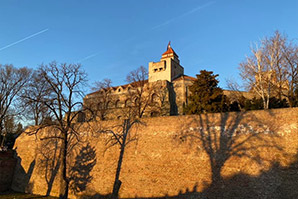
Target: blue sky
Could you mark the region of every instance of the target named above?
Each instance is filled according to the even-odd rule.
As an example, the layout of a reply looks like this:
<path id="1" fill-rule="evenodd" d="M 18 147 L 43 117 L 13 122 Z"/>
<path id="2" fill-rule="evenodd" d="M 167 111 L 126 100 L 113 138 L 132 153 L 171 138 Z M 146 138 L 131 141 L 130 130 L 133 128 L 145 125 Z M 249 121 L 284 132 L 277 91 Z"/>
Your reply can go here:
<path id="1" fill-rule="evenodd" d="M 219 75 L 220 86 L 226 88 L 225 80 L 230 78 L 239 79 L 238 72 L 238 65 L 250 53 L 249 46 L 254 43 L 278 30 L 296 43 L 298 38 L 298 1 L 292 0 L 176 0 L 89 0 L 84 1 L 72 0 L 65 1 L 45 0 L 1 0 L 0 5 L 0 28 L 0 64 L 12 64 L 17 67 L 27 66 L 35 69 L 42 63 L 46 64 L 52 61 L 74 63 L 80 62 L 89 77 L 89 83 L 107 78 L 112 79 L 114 86 L 126 83 L 125 79 L 128 72 L 135 69 L 141 65 L 147 67 L 150 61 L 159 61 L 161 55 L 166 49 L 167 44 L 171 40 L 171 45 L 178 55 L 187 75 L 193 76 L 203 69 L 210 70 Z"/>

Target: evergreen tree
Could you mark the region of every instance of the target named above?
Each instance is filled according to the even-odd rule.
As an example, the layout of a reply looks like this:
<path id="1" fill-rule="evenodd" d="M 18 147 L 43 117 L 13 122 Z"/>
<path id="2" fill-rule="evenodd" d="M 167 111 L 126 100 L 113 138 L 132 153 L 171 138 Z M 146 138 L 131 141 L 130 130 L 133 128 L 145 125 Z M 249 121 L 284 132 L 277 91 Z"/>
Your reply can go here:
<path id="1" fill-rule="evenodd" d="M 223 90 L 219 87 L 218 86 L 219 81 L 217 79 L 218 75 L 214 75 L 212 71 L 200 70 L 200 74 L 196 75 L 197 79 L 193 82 L 193 85 L 189 87 L 190 93 L 188 106 L 187 104 L 185 108 L 185 113 L 188 114 L 198 114 L 208 112 L 214 113 L 215 112 L 228 111 L 228 101 L 227 97 L 223 94 Z"/>

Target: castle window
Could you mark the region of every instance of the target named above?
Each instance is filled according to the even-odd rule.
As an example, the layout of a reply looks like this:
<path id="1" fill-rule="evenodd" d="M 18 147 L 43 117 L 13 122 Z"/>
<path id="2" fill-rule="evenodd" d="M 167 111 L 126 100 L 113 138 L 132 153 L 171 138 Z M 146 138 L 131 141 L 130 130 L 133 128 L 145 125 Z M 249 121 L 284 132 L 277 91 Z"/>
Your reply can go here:
<path id="1" fill-rule="evenodd" d="M 159 71 L 162 71 L 163 68 L 159 68 Z"/>
<path id="2" fill-rule="evenodd" d="M 159 70 L 155 68 L 154 71 L 155 72 L 157 72 Z"/>
<path id="3" fill-rule="evenodd" d="M 118 92 L 121 92 L 121 88 L 120 89 L 119 87 Z"/>
<path id="4" fill-rule="evenodd" d="M 151 102 L 157 102 L 158 101 L 158 97 L 157 94 L 153 93 L 151 97 Z"/>

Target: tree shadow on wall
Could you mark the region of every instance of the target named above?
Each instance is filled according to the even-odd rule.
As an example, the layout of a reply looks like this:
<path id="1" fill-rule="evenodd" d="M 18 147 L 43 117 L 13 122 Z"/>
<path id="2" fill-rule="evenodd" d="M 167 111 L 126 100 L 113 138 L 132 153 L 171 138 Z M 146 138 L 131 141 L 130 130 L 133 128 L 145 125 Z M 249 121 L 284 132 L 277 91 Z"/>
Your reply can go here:
<path id="1" fill-rule="evenodd" d="M 96 152 L 94 147 L 91 147 L 89 143 L 87 143 L 87 145 L 82 147 L 77 155 L 75 159 L 74 165 L 70 168 L 69 174 L 70 178 L 70 187 L 73 192 L 77 195 L 77 194 L 86 190 L 88 182 L 89 184 L 93 178 L 90 174 L 90 173 L 95 165 L 97 160 L 96 159 Z"/>
<path id="2" fill-rule="evenodd" d="M 196 144 L 199 150 L 202 150 L 206 152 L 209 158 L 211 170 L 211 187 L 217 187 L 214 192 L 220 187 L 224 188 L 223 179 L 221 175 L 222 170 L 225 164 L 231 157 L 246 158 L 256 163 L 261 166 L 270 160 L 263 156 L 258 152 L 261 150 L 274 150 L 282 153 L 283 150 L 275 140 L 279 137 L 273 125 L 259 120 L 253 113 L 241 112 L 239 113 L 230 113 L 208 114 L 194 116 L 190 123 L 184 125 L 178 137 L 181 142 L 187 142 L 192 145 Z M 266 136 L 266 134 L 270 134 L 270 136 Z"/>
<path id="3" fill-rule="evenodd" d="M 291 166 L 291 168 L 285 168 L 280 166 L 277 159 L 268 156 L 275 153 L 285 157 L 288 157 L 278 142 L 280 136 L 276 133 L 277 129 L 274 123 L 270 123 L 272 115 L 267 116 L 266 121 L 260 120 L 260 117 L 252 112 L 242 112 L 238 113 L 229 113 L 207 114 L 190 117 L 191 121 L 183 125 L 176 138 L 182 144 L 186 144 L 195 145 L 199 151 L 203 151 L 208 155 L 211 169 L 211 184 L 201 192 L 197 192 L 197 184 L 192 189 L 185 192 L 180 192 L 174 196 L 169 196 L 165 194 L 163 197 L 142 197 L 136 196 L 133 198 L 145 199 L 154 198 L 158 199 L 165 198 L 234 198 L 298 198 L 298 197 L 291 197 L 291 191 L 287 188 L 290 184 L 297 187 L 298 181 L 298 176 L 296 166 Z M 250 164 L 256 167 L 256 171 L 262 169 L 260 176 L 254 176 L 240 172 L 230 177 L 225 177 L 221 175 L 226 162 L 231 159 L 235 161 L 239 160 L 239 165 Z M 102 195 L 98 193 L 97 194 L 81 196 L 83 198 L 108 198 L 110 195 Z M 200 176 L 200 173 L 195 174 Z M 292 175 L 293 171 L 295 175 Z"/>
<path id="4" fill-rule="evenodd" d="M 231 177 L 224 179 L 223 183 L 225 188 L 220 187 L 216 187 L 212 186 L 204 190 L 203 193 L 210 198 L 221 198 L 225 199 L 236 198 L 252 198 L 261 199 L 265 198 L 276 199 L 289 199 L 298 198 L 298 192 L 297 188 L 298 184 L 298 162 L 296 161 L 287 167 L 283 167 L 277 162 L 273 162 L 271 167 L 268 171 L 263 171 L 260 175 L 256 176 L 252 176 L 244 173 L 239 173 Z"/>
<path id="5" fill-rule="evenodd" d="M 61 141 L 58 139 L 44 139 L 46 140 L 41 140 L 41 143 L 38 149 L 39 159 L 38 166 L 39 164 L 39 170 L 42 175 L 43 175 L 45 180 L 47 184 L 46 196 L 49 196 L 51 192 L 54 181 L 58 173 L 60 166 L 61 160 L 60 162 L 61 154 L 61 148 L 60 150 Z"/>
<path id="6" fill-rule="evenodd" d="M 22 192 L 32 193 L 33 187 L 34 186 L 33 182 L 30 182 L 30 180 L 34 170 L 36 161 L 35 160 L 35 159 L 31 162 L 27 172 L 26 172 L 21 163 L 22 161 L 22 160 L 18 155 L 17 160 L 16 166 L 15 168 L 13 180 L 11 188 L 13 191 Z"/>
<path id="7" fill-rule="evenodd" d="M 122 198 L 125 199 L 194 199 L 240 199 L 262 199 L 266 198 L 275 199 L 291 199 L 298 198 L 298 161 L 295 162 L 286 167 L 281 166 L 278 162 L 272 162 L 271 166 L 268 170 L 261 172 L 258 176 L 254 176 L 243 173 L 238 173 L 228 178 L 222 179 L 222 185 L 210 186 L 205 189 L 201 192 L 197 192 L 197 185 L 193 186 L 192 190 L 187 190 L 184 192 L 180 191 L 177 195 L 171 196 L 165 195 L 161 197 L 140 197 L 136 196 L 132 198 Z M 98 193 L 91 195 L 84 195 L 79 198 L 81 199 L 107 199 L 111 195 L 102 195 Z M 221 186 L 224 185 L 224 188 Z"/>

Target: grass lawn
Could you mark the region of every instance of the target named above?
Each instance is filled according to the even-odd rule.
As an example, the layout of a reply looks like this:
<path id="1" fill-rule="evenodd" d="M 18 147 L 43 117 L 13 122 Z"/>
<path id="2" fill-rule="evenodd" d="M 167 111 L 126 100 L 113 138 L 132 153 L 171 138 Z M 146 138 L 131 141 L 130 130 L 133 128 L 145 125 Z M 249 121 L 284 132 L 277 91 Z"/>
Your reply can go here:
<path id="1" fill-rule="evenodd" d="M 57 197 L 47 196 L 48 197 L 44 196 L 36 195 L 32 194 L 20 193 L 0 193 L 0 199 L 57 199 Z"/>

